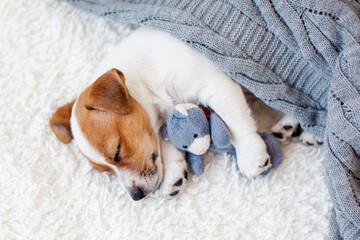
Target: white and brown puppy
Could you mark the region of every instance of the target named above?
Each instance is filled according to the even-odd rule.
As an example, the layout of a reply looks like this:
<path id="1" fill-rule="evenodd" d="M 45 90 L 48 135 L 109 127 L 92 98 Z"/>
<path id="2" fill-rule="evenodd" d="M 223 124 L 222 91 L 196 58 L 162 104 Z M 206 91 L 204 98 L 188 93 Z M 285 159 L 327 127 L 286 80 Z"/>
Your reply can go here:
<path id="1" fill-rule="evenodd" d="M 167 33 L 142 28 L 138 30 L 118 45 L 100 64 L 96 74 L 97 80 L 89 87 L 73 102 L 62 107 L 55 113 L 50 121 L 51 128 L 62 142 L 67 143 L 73 138 L 82 152 L 94 167 L 102 171 L 111 171 L 119 178 L 134 200 L 139 200 L 161 185 L 160 189 L 164 195 L 174 196 L 186 180 L 186 164 L 181 153 L 170 144 L 160 139 L 158 135 L 160 128 L 173 111 L 174 105 L 181 103 L 193 103 L 211 107 L 223 119 L 230 131 L 237 154 L 237 162 L 242 173 L 249 178 L 257 177 L 271 166 L 264 142 L 257 133 L 257 129 L 240 86 L 222 72 L 209 60 Z"/>

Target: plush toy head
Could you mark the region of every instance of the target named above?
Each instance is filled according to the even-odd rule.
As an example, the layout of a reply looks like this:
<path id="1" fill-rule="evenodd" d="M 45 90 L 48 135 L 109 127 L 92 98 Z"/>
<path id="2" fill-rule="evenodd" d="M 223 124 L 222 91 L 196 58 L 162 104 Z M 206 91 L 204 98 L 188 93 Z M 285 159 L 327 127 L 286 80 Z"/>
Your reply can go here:
<path id="1" fill-rule="evenodd" d="M 208 149 L 210 145 L 210 133 L 209 124 L 207 119 L 202 109 L 196 105 L 187 103 L 188 104 L 180 104 L 176 105 L 173 114 L 167 121 L 166 127 L 163 130 L 163 137 L 171 141 L 174 146 L 181 150 L 187 151 L 196 155 L 201 155 L 205 153 Z"/>
<path id="2" fill-rule="evenodd" d="M 192 172 L 196 175 L 201 175 L 204 171 L 204 160 L 202 156 L 208 149 L 215 152 L 227 152 L 231 154 L 236 158 L 236 153 L 235 149 L 231 143 L 231 136 L 226 126 L 219 116 L 215 112 L 211 111 L 208 119 L 202 108 L 194 104 L 177 104 L 172 115 L 167 121 L 167 125 L 163 129 L 163 137 L 171 142 L 177 148 L 188 152 L 188 160 Z M 260 134 L 266 144 L 268 152 L 271 158 L 272 167 L 277 167 L 282 163 L 283 155 L 280 144 L 278 142 L 271 134 L 261 133 Z M 272 168 L 270 168 L 262 174 L 263 176 L 268 175 Z M 210 146 L 211 140 L 213 145 Z M 210 138 L 210 132 L 212 136 Z"/>

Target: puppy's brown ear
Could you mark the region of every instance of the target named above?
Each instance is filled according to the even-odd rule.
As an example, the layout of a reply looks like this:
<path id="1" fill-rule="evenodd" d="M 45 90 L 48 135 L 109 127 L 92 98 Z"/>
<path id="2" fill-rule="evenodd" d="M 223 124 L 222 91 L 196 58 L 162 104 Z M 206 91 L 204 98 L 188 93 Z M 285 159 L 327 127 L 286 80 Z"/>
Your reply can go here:
<path id="1" fill-rule="evenodd" d="M 73 138 L 70 125 L 70 120 L 72 108 L 74 104 L 75 100 L 61 107 L 55 112 L 51 118 L 49 123 L 52 130 L 59 139 L 62 142 L 66 144 L 70 142 Z"/>
<path id="2" fill-rule="evenodd" d="M 125 78 L 122 72 L 116 69 L 112 69 L 104 74 L 100 77 L 92 84 L 87 92 L 86 99 L 86 108 L 90 110 L 94 109 L 106 111 L 110 111 L 119 114 L 129 114 L 132 110 L 131 98 L 125 85 Z"/>

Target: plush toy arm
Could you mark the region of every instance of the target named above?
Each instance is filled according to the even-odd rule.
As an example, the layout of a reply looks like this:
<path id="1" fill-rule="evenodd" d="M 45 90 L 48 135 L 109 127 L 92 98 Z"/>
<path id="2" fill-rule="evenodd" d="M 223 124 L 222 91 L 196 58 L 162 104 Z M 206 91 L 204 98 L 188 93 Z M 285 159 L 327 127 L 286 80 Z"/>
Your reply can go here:
<path id="1" fill-rule="evenodd" d="M 202 155 L 196 155 L 189 152 L 187 152 L 187 157 L 191 170 L 195 175 L 199 175 L 203 174 L 204 170 L 204 159 Z"/>
<path id="2" fill-rule="evenodd" d="M 226 148 L 231 146 L 231 136 L 229 131 L 222 119 L 214 112 L 212 112 L 210 116 L 209 124 L 210 124 L 211 139 L 215 147 L 220 148 Z"/>

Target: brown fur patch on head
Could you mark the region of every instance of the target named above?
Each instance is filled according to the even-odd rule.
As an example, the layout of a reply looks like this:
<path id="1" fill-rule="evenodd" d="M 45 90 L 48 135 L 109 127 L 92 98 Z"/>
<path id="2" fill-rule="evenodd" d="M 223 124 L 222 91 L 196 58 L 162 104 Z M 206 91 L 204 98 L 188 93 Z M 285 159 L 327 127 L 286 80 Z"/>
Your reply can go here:
<path id="1" fill-rule="evenodd" d="M 105 157 L 107 162 L 119 168 L 123 168 L 140 175 L 150 175 L 156 172 L 156 167 L 154 163 L 153 154 L 158 155 L 158 149 L 157 138 L 151 125 L 150 117 L 142 106 L 134 99 L 129 94 L 125 85 L 125 77 L 116 70 L 111 70 L 99 78 L 96 82 L 84 91 L 78 98 L 75 111 L 76 117 L 83 133 L 92 146 L 101 154 Z M 106 170 L 101 166 L 96 166 L 97 169 Z M 118 152 L 118 158 L 115 157 Z"/>
<path id="2" fill-rule="evenodd" d="M 106 171 L 110 172 L 115 175 L 115 172 L 108 166 L 100 164 L 97 164 L 88 159 L 88 160 L 93 167 L 99 171 Z"/>
<path id="3" fill-rule="evenodd" d="M 75 100 L 59 108 L 53 115 L 50 120 L 49 124 L 52 130 L 61 142 L 65 143 L 65 144 L 69 143 L 72 139 L 73 138 L 71 130 L 70 121 L 71 113 Z"/>
<path id="4" fill-rule="evenodd" d="M 86 107 L 90 110 L 96 109 L 108 111 L 113 112 L 119 114 L 127 114 L 131 112 L 132 108 L 132 101 L 130 101 L 130 96 L 125 85 L 125 78 L 122 72 L 116 69 L 112 69 L 104 74 L 92 84 L 87 92 L 86 97 Z"/>

